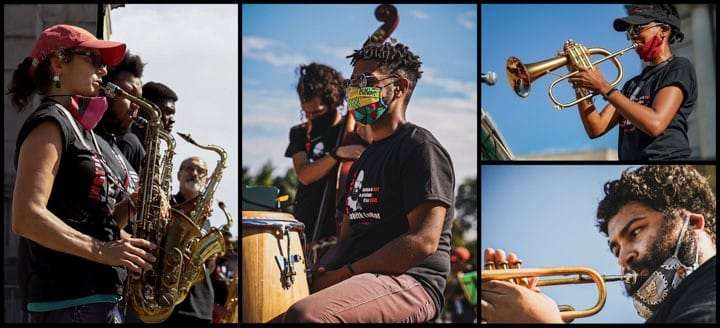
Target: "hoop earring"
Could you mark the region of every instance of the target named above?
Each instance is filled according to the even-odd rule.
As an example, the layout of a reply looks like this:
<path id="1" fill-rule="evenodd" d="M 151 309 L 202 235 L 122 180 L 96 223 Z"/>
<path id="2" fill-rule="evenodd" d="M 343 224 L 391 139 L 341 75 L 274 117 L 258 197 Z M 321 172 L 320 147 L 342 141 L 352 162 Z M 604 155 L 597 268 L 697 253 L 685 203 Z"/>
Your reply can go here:
<path id="1" fill-rule="evenodd" d="M 59 89 L 60 87 L 61 89 L 61 83 L 59 77 L 59 75 L 54 75 L 53 78 L 54 87 Z"/>

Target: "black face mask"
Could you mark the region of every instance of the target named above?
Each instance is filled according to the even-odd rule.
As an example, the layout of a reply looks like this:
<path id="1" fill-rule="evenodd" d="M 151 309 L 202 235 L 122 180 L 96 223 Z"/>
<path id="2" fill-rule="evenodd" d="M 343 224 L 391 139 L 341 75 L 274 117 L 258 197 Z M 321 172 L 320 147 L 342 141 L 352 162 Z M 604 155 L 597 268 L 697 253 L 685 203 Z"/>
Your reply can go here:
<path id="1" fill-rule="evenodd" d="M 316 118 L 311 120 L 312 126 L 313 131 L 319 132 L 323 132 L 329 128 L 333 122 L 335 115 L 335 110 L 327 110 L 326 113 Z"/>

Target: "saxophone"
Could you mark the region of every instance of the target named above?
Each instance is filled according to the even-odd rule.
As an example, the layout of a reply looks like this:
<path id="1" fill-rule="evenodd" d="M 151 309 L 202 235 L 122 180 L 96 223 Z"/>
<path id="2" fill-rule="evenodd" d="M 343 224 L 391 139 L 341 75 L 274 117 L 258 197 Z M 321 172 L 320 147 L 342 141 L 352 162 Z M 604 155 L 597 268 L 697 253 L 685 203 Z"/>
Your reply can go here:
<path id="1" fill-rule="evenodd" d="M 238 297 L 237 295 L 239 275 L 238 271 L 235 271 L 229 285 L 228 296 L 226 301 L 224 305 L 224 316 L 220 319 L 219 323 L 238 323 Z"/>
<path id="2" fill-rule="evenodd" d="M 209 215 L 209 210 L 218 184 L 222 177 L 223 170 L 227 167 L 227 154 L 223 148 L 215 145 L 199 145 L 189 134 L 177 133 L 188 142 L 200 148 L 216 152 L 220 157 L 204 191 L 196 197 L 173 207 L 172 215 L 174 221 L 189 222 L 193 225 L 192 229 L 185 229 L 184 225 L 171 226 L 167 236 L 168 240 L 183 246 L 185 259 L 178 286 L 178 290 L 184 297 L 194 284 L 203 280 L 205 273 L 205 262 L 212 256 L 216 254 L 223 255 L 226 251 L 225 239 L 221 230 L 213 227 L 203 236 L 202 229 Z"/>
<path id="3" fill-rule="evenodd" d="M 147 117 L 147 121 L 137 120 L 146 126 L 146 134 L 143 144 L 146 151 L 140 170 L 139 192 L 138 213 L 133 223 L 133 236 L 147 240 L 159 246 L 151 252 L 157 259 L 150 271 L 143 270 L 140 274 L 133 273 L 129 276 L 124 294 L 124 298 L 142 321 L 155 323 L 164 321 L 171 315 L 175 305 L 182 301 L 185 296 L 179 288 L 180 278 L 185 263 L 183 259 L 186 254 L 182 243 L 166 238 L 168 231 L 181 227 L 190 230 L 194 228 L 193 223 L 175 219 L 171 217 L 163 216 L 161 212 L 163 196 L 169 197 L 169 181 L 172 170 L 172 158 L 174 154 L 175 143 L 174 138 L 163 130 L 160 118 L 161 112 L 157 106 L 144 98 L 132 96 L 112 83 L 104 83 L 102 87 L 107 97 L 114 98 L 124 98 L 138 105 Z M 161 141 L 165 141 L 166 147 L 165 152 L 161 155 Z"/>
<path id="4" fill-rule="evenodd" d="M 224 315 L 220 318 L 219 323 L 238 323 L 238 298 L 237 294 L 238 286 L 238 281 L 239 275 L 238 270 L 235 270 L 229 284 L 228 295 L 226 300 L 223 306 L 224 310 Z M 222 228 L 223 231 L 229 233 L 230 231 L 230 227 L 233 223 L 233 219 L 226 207 L 224 202 L 220 201 L 217 203 L 226 216 L 227 222 Z"/>

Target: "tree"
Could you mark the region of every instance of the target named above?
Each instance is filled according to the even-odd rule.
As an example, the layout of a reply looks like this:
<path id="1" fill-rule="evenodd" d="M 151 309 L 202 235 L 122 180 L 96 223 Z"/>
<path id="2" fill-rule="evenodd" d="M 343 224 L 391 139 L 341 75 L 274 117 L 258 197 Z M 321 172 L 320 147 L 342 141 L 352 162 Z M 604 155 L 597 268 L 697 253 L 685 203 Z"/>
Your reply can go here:
<path id="1" fill-rule="evenodd" d="M 253 176 L 247 167 L 243 167 L 242 172 L 242 179 L 243 185 L 254 186 L 263 186 L 268 187 L 273 186 L 279 189 L 279 196 L 287 195 L 289 196 L 288 200 L 281 203 L 281 207 L 282 211 L 292 213 L 294 200 L 298 185 L 297 177 L 296 177 L 294 169 L 289 168 L 283 176 L 274 176 L 273 173 L 275 168 L 269 160 L 258 171 L 257 175 Z"/>

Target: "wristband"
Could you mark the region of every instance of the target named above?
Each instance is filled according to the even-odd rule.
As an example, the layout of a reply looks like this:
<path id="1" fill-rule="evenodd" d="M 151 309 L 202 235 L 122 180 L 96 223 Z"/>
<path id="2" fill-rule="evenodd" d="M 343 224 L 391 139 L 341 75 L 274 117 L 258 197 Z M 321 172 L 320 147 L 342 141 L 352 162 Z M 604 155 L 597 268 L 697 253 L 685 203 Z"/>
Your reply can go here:
<path id="1" fill-rule="evenodd" d="M 613 87 L 613 88 L 606 93 L 607 94 L 602 94 L 603 99 L 607 101 L 609 97 L 613 92 L 617 91 L 617 89 Z"/>

